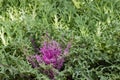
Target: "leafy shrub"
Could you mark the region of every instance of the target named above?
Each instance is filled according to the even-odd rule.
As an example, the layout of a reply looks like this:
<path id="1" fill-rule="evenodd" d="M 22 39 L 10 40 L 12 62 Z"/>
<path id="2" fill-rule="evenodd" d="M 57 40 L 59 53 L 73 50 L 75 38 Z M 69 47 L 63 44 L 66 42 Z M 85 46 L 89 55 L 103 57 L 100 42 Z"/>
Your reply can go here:
<path id="1" fill-rule="evenodd" d="M 53 78 L 60 80 L 116 80 L 120 79 L 120 52 L 120 16 L 119 18 L 120 12 L 120 0 L 12 0 L 1 0 L 0 3 L 0 80 L 6 80 L 4 79 L 11 80 L 26 80 L 26 78 L 31 80 L 45 80 L 49 79 L 46 75 L 40 72 L 42 70 L 38 70 L 38 68 L 32 68 L 30 64 L 26 59 L 26 56 L 31 55 L 38 54 L 40 53 L 38 48 L 34 50 L 31 44 L 30 40 L 30 36 L 34 36 L 36 40 L 37 45 L 35 46 L 39 47 L 43 40 L 44 34 L 47 31 L 51 37 L 51 39 L 55 40 L 61 44 L 61 48 L 65 49 L 65 46 L 68 41 L 72 39 L 72 43 L 70 53 L 69 51 L 69 56 L 65 57 L 64 64 L 61 71 L 53 70 L 59 74 Z M 49 69 L 53 66 L 44 65 L 40 66 L 44 69 Z"/>

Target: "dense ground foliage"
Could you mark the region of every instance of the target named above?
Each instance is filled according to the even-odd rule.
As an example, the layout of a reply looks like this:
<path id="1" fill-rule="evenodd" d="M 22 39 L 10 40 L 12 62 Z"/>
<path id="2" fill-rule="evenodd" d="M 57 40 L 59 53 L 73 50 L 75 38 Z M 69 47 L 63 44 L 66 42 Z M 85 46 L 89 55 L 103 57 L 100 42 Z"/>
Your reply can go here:
<path id="1" fill-rule="evenodd" d="M 62 68 L 55 77 L 56 80 L 120 80 L 120 0 L 0 0 L 0 80 L 49 80 L 49 77 L 41 72 L 38 68 L 33 68 L 26 58 L 26 57 L 30 55 L 37 54 L 37 49 L 35 49 L 40 47 L 42 42 L 46 39 L 45 34 L 47 33 L 51 40 L 56 40 L 64 49 L 71 40 L 71 47 L 67 57 Z M 42 68 L 47 69 L 51 66 L 43 65 Z M 31 39 L 35 39 L 33 40 L 36 46 L 33 45 Z"/>

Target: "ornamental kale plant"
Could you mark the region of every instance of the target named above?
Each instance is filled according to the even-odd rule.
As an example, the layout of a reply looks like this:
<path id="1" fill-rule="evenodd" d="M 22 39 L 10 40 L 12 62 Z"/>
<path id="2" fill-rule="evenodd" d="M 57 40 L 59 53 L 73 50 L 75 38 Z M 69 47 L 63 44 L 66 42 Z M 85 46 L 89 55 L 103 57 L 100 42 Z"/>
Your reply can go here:
<path id="1" fill-rule="evenodd" d="M 62 56 L 62 50 L 60 46 L 60 44 L 55 41 L 51 41 L 49 42 L 44 42 L 43 46 L 44 47 L 40 48 L 40 52 L 41 52 L 43 56 L 42 55 L 42 59 L 45 63 L 46 64 L 52 64 L 53 67 L 59 70 L 62 66 L 64 61 L 64 58 Z"/>
<path id="2" fill-rule="evenodd" d="M 57 69 L 59 71 L 63 66 L 64 60 L 65 62 L 65 57 L 68 53 L 71 45 L 71 43 L 68 43 L 67 47 L 63 50 L 59 43 L 54 40 L 49 40 L 51 41 L 44 41 L 41 48 L 40 47 L 39 52 L 42 54 L 36 54 L 28 57 L 27 59 L 31 64 L 34 68 L 39 67 L 40 67 L 40 65 L 44 63 L 46 65 L 52 65 L 52 68 Z M 53 79 L 55 74 L 55 73 L 52 69 L 50 70 L 45 70 L 42 72 L 49 76 L 49 78 Z"/>

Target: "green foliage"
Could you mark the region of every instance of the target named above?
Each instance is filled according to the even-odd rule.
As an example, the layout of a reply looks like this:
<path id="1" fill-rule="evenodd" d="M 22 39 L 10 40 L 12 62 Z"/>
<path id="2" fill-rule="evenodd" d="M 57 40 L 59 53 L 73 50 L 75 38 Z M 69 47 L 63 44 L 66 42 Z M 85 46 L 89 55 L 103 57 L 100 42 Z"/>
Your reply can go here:
<path id="1" fill-rule="evenodd" d="M 31 36 L 34 36 L 39 47 L 45 33 L 48 32 L 52 39 L 58 40 L 58 42 L 67 44 L 68 41 L 72 40 L 72 47 L 70 51 L 69 55 L 66 59 L 63 70 L 61 70 L 55 80 L 73 80 L 71 79 L 78 80 L 119 80 L 120 78 L 120 26 L 120 0 L 0 0 L 0 80 L 49 80 L 47 76 L 43 74 L 37 69 L 32 68 L 26 59 L 27 56 L 35 53 L 31 44 L 30 40 Z"/>

